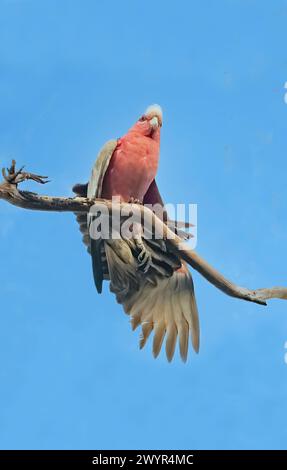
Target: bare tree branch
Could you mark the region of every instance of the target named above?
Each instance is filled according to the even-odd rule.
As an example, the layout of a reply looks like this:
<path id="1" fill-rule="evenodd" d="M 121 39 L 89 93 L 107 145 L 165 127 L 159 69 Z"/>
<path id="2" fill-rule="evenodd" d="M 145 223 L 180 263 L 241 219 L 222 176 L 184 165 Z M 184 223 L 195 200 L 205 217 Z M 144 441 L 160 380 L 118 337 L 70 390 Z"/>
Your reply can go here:
<path id="1" fill-rule="evenodd" d="M 20 191 L 18 188 L 19 183 L 30 180 L 43 184 L 48 182 L 46 176 L 40 176 L 35 174 L 23 172 L 23 167 L 17 172 L 15 168 L 16 162 L 13 160 L 10 168 L 6 172 L 4 168 L 2 170 L 2 174 L 4 178 L 4 182 L 0 184 L 0 198 L 18 207 L 31 210 L 69 212 L 88 212 L 94 201 L 84 198 L 80 198 L 52 197 L 39 195 L 35 193 L 27 191 Z"/>
<path id="2" fill-rule="evenodd" d="M 287 287 L 276 287 L 253 290 L 238 286 L 227 279 L 210 265 L 185 243 L 165 224 L 154 214 L 145 206 L 140 206 L 140 210 L 143 217 L 152 218 L 155 229 L 158 233 L 162 233 L 168 244 L 169 248 L 173 251 L 216 287 L 229 296 L 263 305 L 266 305 L 266 300 L 273 298 L 283 299 L 287 299 Z M 40 176 L 30 173 L 23 172 L 23 168 L 16 172 L 15 161 L 13 161 L 11 167 L 7 170 L 8 174 L 2 169 L 4 181 L 0 186 L 0 198 L 18 207 L 31 210 L 67 212 L 88 212 L 95 203 L 100 204 L 105 204 L 109 209 L 121 211 L 123 204 L 115 204 L 108 200 L 98 199 L 93 200 L 82 197 L 71 198 L 43 196 L 27 191 L 19 191 L 18 184 L 25 180 L 31 180 L 43 184 L 47 182 L 47 177 Z"/>

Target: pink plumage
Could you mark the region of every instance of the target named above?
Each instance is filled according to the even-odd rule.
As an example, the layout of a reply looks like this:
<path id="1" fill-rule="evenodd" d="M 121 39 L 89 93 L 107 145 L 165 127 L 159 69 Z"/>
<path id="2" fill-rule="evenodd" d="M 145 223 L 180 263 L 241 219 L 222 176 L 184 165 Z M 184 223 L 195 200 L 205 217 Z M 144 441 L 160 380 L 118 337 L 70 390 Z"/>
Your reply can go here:
<path id="1" fill-rule="evenodd" d="M 122 201 L 128 202 L 133 199 L 143 202 L 145 196 L 156 175 L 159 161 L 160 139 L 161 113 L 159 108 L 155 107 L 151 107 L 143 117 L 122 137 L 118 141 L 117 146 L 113 154 L 103 182 L 102 193 L 103 198 L 110 199 L 114 196 L 120 197 Z"/>

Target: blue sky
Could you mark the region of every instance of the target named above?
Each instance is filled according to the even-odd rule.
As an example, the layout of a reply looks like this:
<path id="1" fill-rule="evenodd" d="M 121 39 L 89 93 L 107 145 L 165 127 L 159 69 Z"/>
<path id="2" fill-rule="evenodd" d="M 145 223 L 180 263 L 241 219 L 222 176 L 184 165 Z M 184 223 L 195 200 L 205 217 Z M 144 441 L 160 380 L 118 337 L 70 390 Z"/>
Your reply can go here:
<path id="1" fill-rule="evenodd" d="M 87 180 L 96 152 L 106 140 L 121 136 L 150 103 L 159 102 L 165 110 L 158 181 L 165 200 L 198 204 L 198 252 L 235 282 L 254 288 L 286 284 L 287 203 L 286 190 L 287 155 L 286 132 L 287 106 L 284 101 L 284 84 L 287 79 L 286 26 L 287 22 L 287 2 L 254 0 L 188 1 L 110 1 L 0 0 L 0 164 L 9 164 L 12 157 L 32 171 L 50 175 L 52 182 L 43 189 L 31 184 L 25 187 L 55 195 L 70 195 L 72 184 Z M 94 289 L 89 258 L 84 249 L 72 215 L 26 212 L 0 202 L 0 449 L 106 449 L 110 448 L 285 449 L 287 440 L 287 366 L 284 362 L 284 344 L 287 339 L 287 303 L 272 300 L 266 308 L 232 299 L 218 291 L 195 273 L 194 278 L 201 321 L 201 350 L 198 356 L 192 353 L 187 364 L 181 364 L 178 354 L 172 364 L 167 363 L 163 353 L 156 361 L 152 358 L 150 345 L 143 351 L 138 351 L 138 333 L 132 333 L 128 320 L 107 290 L 99 297 Z"/>

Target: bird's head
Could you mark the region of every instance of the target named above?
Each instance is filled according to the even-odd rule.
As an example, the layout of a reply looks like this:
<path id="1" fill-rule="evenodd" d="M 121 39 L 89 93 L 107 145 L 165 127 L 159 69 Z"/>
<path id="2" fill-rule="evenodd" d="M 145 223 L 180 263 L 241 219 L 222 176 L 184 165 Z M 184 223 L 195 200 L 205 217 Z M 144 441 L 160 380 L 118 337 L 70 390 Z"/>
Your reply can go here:
<path id="1" fill-rule="evenodd" d="M 160 129 L 162 125 L 162 110 L 160 106 L 155 104 L 148 107 L 143 115 L 139 119 L 133 127 L 132 130 L 143 135 L 154 139 L 155 140 L 159 140 L 160 133 Z"/>

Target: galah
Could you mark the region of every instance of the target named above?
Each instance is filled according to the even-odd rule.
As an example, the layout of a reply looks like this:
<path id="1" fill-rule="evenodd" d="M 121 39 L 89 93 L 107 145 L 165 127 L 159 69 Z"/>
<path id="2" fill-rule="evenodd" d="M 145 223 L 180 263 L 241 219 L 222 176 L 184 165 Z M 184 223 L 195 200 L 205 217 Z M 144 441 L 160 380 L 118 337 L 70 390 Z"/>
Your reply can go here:
<path id="1" fill-rule="evenodd" d="M 165 349 L 168 361 L 172 361 L 178 337 L 181 359 L 186 362 L 190 337 L 195 352 L 199 351 L 199 322 L 192 277 L 185 263 L 166 249 L 162 250 L 153 240 L 141 240 L 143 249 L 152 259 L 152 263 L 143 268 L 143 255 L 136 244 L 133 248 L 126 240 L 95 240 L 90 237 L 88 224 L 85 214 L 76 214 L 84 240 L 92 257 L 93 271 L 97 291 L 101 293 L 103 280 L 110 280 L 110 289 L 116 296 L 118 302 L 122 304 L 126 313 L 130 315 L 133 329 L 141 325 L 142 331 L 140 342 L 140 349 L 144 346 L 152 330 L 154 331 L 153 342 L 153 356 L 158 357 L 164 338 L 166 337 Z M 107 142 L 101 150 L 94 165 L 88 185 L 76 185 L 73 190 L 79 195 L 94 198 L 111 199 L 118 196 L 122 202 L 137 202 L 141 204 L 163 204 L 155 179 L 158 167 L 160 148 L 160 136 L 162 124 L 162 111 L 159 105 L 151 105 L 122 138 Z"/>

